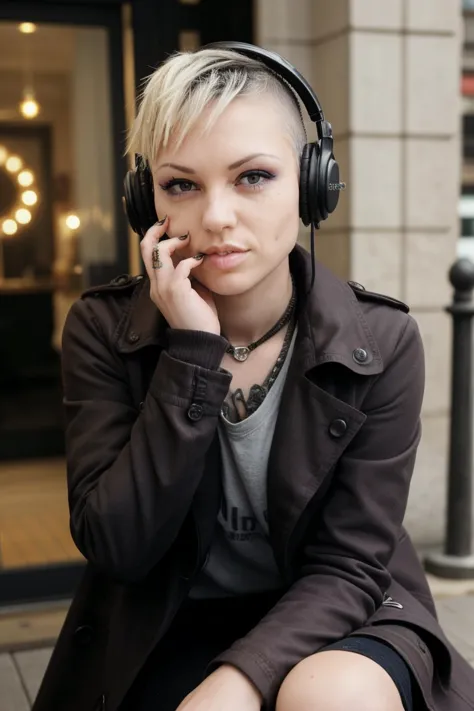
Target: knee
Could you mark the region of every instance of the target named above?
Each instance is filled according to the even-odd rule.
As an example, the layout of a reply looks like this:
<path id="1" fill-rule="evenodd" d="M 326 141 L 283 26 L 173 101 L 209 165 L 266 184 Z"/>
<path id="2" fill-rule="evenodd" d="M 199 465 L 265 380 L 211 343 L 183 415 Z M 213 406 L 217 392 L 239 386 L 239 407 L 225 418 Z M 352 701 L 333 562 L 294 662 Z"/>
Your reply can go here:
<path id="1" fill-rule="evenodd" d="M 334 650 L 315 654 L 305 659 L 293 668 L 281 685 L 276 704 L 276 711 L 348 711 L 403 711 L 403 705 L 398 690 L 391 678 L 384 669 L 367 657 L 348 651 Z"/>

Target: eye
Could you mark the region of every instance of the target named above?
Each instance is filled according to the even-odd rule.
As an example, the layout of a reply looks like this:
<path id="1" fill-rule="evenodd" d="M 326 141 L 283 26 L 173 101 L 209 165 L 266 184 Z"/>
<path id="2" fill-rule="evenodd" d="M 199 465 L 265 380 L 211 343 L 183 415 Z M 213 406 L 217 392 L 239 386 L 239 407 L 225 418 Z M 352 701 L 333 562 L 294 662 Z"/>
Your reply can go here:
<path id="1" fill-rule="evenodd" d="M 238 182 L 240 182 L 247 187 L 255 189 L 261 188 L 267 182 L 275 177 L 275 175 L 266 171 L 262 170 L 255 170 L 251 171 L 248 171 L 240 176 L 239 177 Z M 249 182 L 241 182 L 246 180 Z"/>
<path id="2" fill-rule="evenodd" d="M 180 195 L 186 192 L 191 192 L 196 187 L 194 183 L 190 181 L 183 179 L 177 179 L 173 178 L 166 183 L 160 185 L 161 189 L 166 192 L 170 193 L 172 195 Z"/>

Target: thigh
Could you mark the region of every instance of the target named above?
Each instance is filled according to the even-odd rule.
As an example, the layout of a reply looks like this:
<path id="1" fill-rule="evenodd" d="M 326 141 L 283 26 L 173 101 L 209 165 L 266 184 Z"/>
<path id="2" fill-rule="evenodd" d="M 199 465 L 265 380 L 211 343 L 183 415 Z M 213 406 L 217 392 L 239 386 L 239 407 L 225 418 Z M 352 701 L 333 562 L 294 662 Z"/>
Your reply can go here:
<path id="1" fill-rule="evenodd" d="M 415 702 L 416 684 L 412 676 L 410 669 L 400 655 L 391 647 L 387 644 L 378 640 L 369 637 L 359 636 L 353 636 L 340 640 L 320 651 L 338 650 L 347 651 L 360 654 L 369 658 L 380 666 L 389 674 L 396 686 L 400 695 L 402 702 L 405 711 L 416 711 Z"/>

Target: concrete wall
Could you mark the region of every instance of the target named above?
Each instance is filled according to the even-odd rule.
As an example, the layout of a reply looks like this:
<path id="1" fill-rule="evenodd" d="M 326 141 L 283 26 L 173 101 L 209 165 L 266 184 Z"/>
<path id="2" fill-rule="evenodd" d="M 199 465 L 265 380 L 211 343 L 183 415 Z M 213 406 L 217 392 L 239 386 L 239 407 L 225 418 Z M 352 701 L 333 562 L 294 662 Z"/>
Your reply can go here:
<path id="1" fill-rule="evenodd" d="M 347 188 L 336 210 L 317 235 L 317 257 L 342 277 L 358 280 L 371 290 L 383 292 L 408 302 L 421 330 L 426 350 L 427 379 L 423 415 L 423 435 L 405 523 L 419 546 L 438 544 L 444 537 L 444 523 L 450 367 L 450 322 L 443 309 L 452 297 L 446 273 L 454 260 L 458 233 L 457 203 L 460 187 L 460 77 L 462 34 L 462 4 L 451 0 L 331 0 L 257 0 L 257 43 L 281 53 L 307 77 L 319 96 L 327 119 L 334 125 L 335 151 Z M 307 244 L 308 232 L 302 228 L 300 242 Z M 308 123 L 311 140 L 315 135 L 314 127 Z"/>

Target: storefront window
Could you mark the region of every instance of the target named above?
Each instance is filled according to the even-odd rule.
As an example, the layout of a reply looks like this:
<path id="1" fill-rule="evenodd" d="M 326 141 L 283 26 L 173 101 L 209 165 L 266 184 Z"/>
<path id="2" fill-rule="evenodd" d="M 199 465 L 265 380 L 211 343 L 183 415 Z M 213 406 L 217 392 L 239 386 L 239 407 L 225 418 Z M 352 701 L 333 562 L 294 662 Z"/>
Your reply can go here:
<path id="1" fill-rule="evenodd" d="M 31 567 L 83 561 L 69 534 L 60 362 L 62 329 L 67 312 L 99 266 L 116 260 L 116 225 L 109 39 L 106 28 L 96 27 L 1 22 L 0 31 L 0 247 L 0 571 L 20 570 Z"/>

